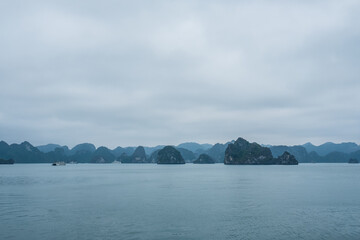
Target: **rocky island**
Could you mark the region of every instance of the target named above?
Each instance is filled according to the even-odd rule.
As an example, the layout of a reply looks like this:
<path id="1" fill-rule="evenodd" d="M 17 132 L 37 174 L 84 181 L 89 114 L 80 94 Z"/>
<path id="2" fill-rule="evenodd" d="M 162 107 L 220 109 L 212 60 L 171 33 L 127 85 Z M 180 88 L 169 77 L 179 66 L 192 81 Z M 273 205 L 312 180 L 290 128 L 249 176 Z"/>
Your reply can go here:
<path id="1" fill-rule="evenodd" d="M 158 152 L 157 157 L 157 164 L 185 164 L 185 162 L 179 151 L 174 148 L 175 147 L 170 146 L 166 146 Z"/>
<path id="2" fill-rule="evenodd" d="M 192 163 L 197 164 L 214 164 L 215 162 L 209 155 L 205 154 L 202 154 Z"/>
<path id="3" fill-rule="evenodd" d="M 262 147 L 262 146 L 256 143 L 251 143 L 242 138 L 238 138 L 235 142 L 228 145 L 225 152 L 224 164 L 231 165 L 273 165 L 277 164 L 282 165 L 297 165 L 298 163 L 294 156 L 286 152 L 282 155 L 277 158 L 273 158 L 272 154 L 270 149 L 266 147 Z"/>
<path id="4" fill-rule="evenodd" d="M 353 158 L 351 158 L 348 163 L 351 164 L 358 164 L 359 162 L 357 159 Z"/>
<path id="5" fill-rule="evenodd" d="M 9 160 L 4 159 L 0 159 L 0 164 L 14 164 L 14 160 L 12 159 L 7 159 Z"/>

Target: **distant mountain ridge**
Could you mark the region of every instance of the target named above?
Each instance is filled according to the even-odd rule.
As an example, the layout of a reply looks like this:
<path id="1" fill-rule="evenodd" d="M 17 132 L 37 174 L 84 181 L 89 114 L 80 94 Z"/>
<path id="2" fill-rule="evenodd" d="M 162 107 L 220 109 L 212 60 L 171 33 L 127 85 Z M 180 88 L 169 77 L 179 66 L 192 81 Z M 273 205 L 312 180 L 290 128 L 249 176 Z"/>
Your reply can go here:
<path id="1" fill-rule="evenodd" d="M 328 142 L 321 145 L 317 146 L 316 146 L 311 143 L 307 143 L 302 145 L 309 153 L 314 151 L 315 152 L 321 156 L 325 156 L 330 153 L 333 152 L 341 152 L 349 154 L 360 150 L 360 146 L 353 142 L 336 143 Z"/>
<path id="2" fill-rule="evenodd" d="M 26 141 L 20 144 L 8 144 L 4 141 L 0 141 L 0 158 L 5 159 L 14 159 L 16 163 L 50 163 L 56 161 L 87 163 L 108 163 L 116 161 L 121 161 L 121 156 L 132 156 L 138 147 L 117 147 L 111 150 L 104 146 L 97 148 L 92 143 L 85 143 L 79 144 L 70 149 L 66 146 L 62 146 L 58 144 L 49 144 L 35 147 Z M 360 160 L 360 146 L 355 143 L 328 143 L 317 146 L 307 143 L 303 145 L 291 146 L 279 145 L 281 146 L 262 145 L 270 148 L 272 155 L 276 158 L 287 152 L 295 156 L 300 163 L 314 162 L 314 163 L 337 162 L 347 162 L 352 158 Z M 194 142 L 188 142 L 180 144 L 175 147 L 181 154 L 185 162 L 189 163 L 193 162 L 202 154 L 206 154 L 217 163 L 223 163 L 227 146 L 235 141 L 234 140 L 226 143 L 206 144 L 201 144 Z M 143 147 L 140 154 L 136 152 L 135 157 L 139 158 L 136 162 L 144 162 L 155 163 L 157 154 L 166 145 L 159 145 L 154 147 Z"/>
<path id="3" fill-rule="evenodd" d="M 224 162 L 225 155 L 225 151 L 228 145 L 234 142 L 235 141 L 231 141 L 224 144 L 218 143 L 216 144 L 206 151 L 204 153 L 210 156 L 216 163 L 220 163 Z"/>
<path id="4" fill-rule="evenodd" d="M 315 146 L 310 143 L 307 143 L 303 145 L 293 146 L 287 146 L 283 145 L 277 146 L 269 146 L 270 150 L 271 150 L 274 157 L 278 157 L 286 151 L 293 155 L 297 158 L 299 162 L 304 163 L 346 163 L 351 158 L 360 159 L 360 146 L 354 143 L 338 143 L 340 144 L 332 143 L 326 143 L 319 146 Z"/>
<path id="5" fill-rule="evenodd" d="M 58 144 L 45 144 L 47 145 L 36 146 L 36 148 L 37 148 L 42 152 L 47 153 L 53 151 L 57 148 L 61 148 L 66 146 L 62 146 Z"/>
<path id="6" fill-rule="evenodd" d="M 195 153 L 198 152 L 205 151 L 211 148 L 214 145 L 208 144 L 201 144 L 194 142 L 185 142 L 187 143 L 182 143 L 175 147 L 179 148 L 183 148 L 191 151 Z"/>

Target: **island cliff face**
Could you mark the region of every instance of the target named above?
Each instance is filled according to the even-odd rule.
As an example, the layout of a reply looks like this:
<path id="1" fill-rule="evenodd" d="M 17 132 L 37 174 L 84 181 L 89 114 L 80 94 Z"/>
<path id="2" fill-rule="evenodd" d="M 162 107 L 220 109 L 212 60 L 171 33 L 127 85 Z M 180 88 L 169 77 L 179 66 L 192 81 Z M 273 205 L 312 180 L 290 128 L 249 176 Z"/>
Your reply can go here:
<path id="1" fill-rule="evenodd" d="M 139 147 L 138 146 L 134 152 L 131 157 L 132 163 L 147 163 L 146 153 L 145 152 L 144 147 L 140 146 Z"/>
<path id="2" fill-rule="evenodd" d="M 158 152 L 157 157 L 157 164 L 185 164 L 185 162 L 179 151 L 174 148 L 175 147 L 170 146 L 166 146 Z"/>
<path id="3" fill-rule="evenodd" d="M 193 163 L 196 164 L 214 164 L 215 162 L 209 155 L 205 154 L 201 154 Z"/>
<path id="4" fill-rule="evenodd" d="M 234 143 L 229 144 L 225 152 L 224 164 L 233 165 L 270 165 L 274 164 L 289 165 L 298 164 L 294 156 L 286 152 L 278 158 L 273 158 L 272 154 L 269 148 L 263 147 L 256 143 L 251 143 L 242 138 L 238 138 Z"/>

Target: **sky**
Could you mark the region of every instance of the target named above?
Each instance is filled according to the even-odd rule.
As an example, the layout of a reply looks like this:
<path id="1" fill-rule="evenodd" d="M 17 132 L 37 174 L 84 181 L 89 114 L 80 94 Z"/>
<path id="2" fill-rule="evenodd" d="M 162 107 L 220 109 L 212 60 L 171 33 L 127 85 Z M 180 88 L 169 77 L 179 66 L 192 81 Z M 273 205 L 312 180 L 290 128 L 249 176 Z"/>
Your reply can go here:
<path id="1" fill-rule="evenodd" d="M 53 1 L 29 1 L 1 0 L 0 8 L 0 139 L 10 143 L 19 143 L 26 140 L 35 145 L 54 143 L 71 146 L 84 142 L 90 142 L 98 146 L 154 146 L 160 144 L 175 144 L 192 141 L 207 143 L 225 142 L 242 137 L 252 142 L 276 145 L 294 145 L 309 142 L 316 144 L 327 142 L 360 142 L 360 1 L 347 0 L 259 1 L 170 1 L 75 1 L 71 0 Z"/>

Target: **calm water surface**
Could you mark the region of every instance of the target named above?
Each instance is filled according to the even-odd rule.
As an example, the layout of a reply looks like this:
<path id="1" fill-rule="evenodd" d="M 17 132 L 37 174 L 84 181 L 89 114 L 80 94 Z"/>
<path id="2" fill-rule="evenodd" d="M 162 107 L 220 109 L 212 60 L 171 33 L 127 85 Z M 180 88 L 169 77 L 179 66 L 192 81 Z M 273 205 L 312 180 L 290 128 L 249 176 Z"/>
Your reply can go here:
<path id="1" fill-rule="evenodd" d="M 0 165 L 0 239 L 37 239 L 211 239 L 335 239 L 360 239 L 360 165 L 340 164 L 302 164 L 298 166 L 226 166 L 221 164 L 203 165 L 103 164 L 78 164 L 54 167 L 49 164 L 17 164 L 13 165 Z"/>

